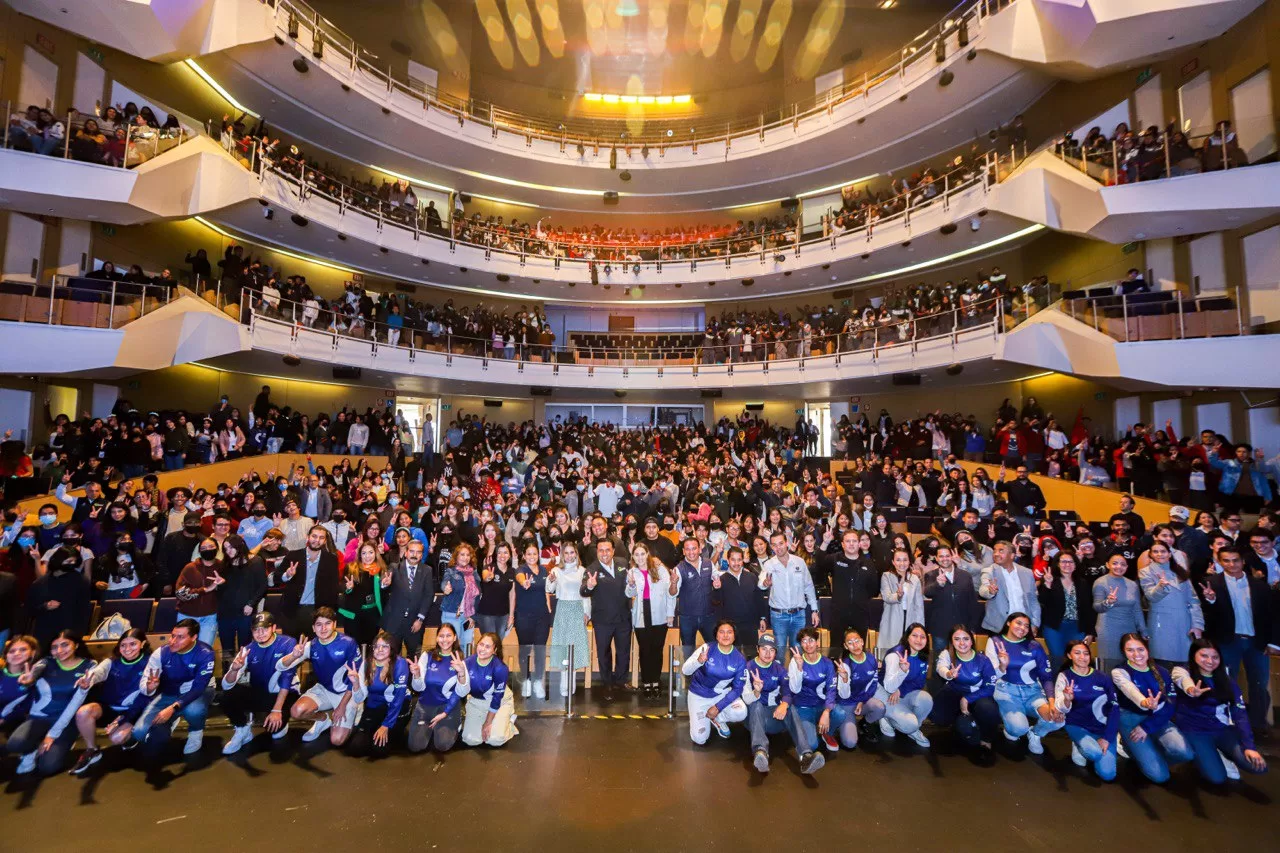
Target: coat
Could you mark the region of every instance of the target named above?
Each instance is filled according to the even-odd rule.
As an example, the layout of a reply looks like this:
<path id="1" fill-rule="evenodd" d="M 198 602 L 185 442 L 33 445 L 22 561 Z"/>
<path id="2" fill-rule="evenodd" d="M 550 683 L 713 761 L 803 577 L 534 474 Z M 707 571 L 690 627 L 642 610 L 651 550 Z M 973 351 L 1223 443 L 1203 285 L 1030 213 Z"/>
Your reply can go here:
<path id="1" fill-rule="evenodd" d="M 925 624 L 930 634 L 939 637 L 947 635 L 955 625 L 976 626 L 982 619 L 983 611 L 972 576 L 962 567 L 957 566 L 953 568 L 951 581 L 939 585 L 938 578 L 942 571 L 940 568 L 927 574 L 923 591 L 924 599 Z"/>
<path id="2" fill-rule="evenodd" d="M 1151 656 L 1157 660 L 1176 662 L 1183 662 L 1187 660 L 1191 639 L 1188 633 L 1192 630 L 1204 631 L 1205 622 L 1199 599 L 1190 580 L 1180 580 L 1170 568 L 1151 563 L 1139 571 L 1139 584 L 1148 603 L 1147 619 Z M 1167 583 L 1160 585 L 1162 579 Z"/>
<path id="3" fill-rule="evenodd" d="M 1098 657 L 1108 663 L 1125 660 L 1119 641 L 1125 633 L 1135 632 L 1146 635 L 1147 629 L 1146 622 L 1141 603 L 1141 593 L 1137 583 L 1127 578 L 1118 578 L 1108 573 L 1095 581 L 1092 590 L 1093 608 L 1098 615 L 1096 641 Z M 1107 604 L 1107 598 L 1113 588 L 1117 590 L 1117 597 L 1113 603 Z"/>
<path id="4" fill-rule="evenodd" d="M 982 625 L 988 632 L 997 633 L 1001 631 L 1009 615 L 1016 612 L 1026 613 L 1035 629 L 1041 624 L 1041 608 L 1037 594 L 1035 578 L 1030 569 L 1014 564 L 1021 589 L 1021 595 L 1015 600 L 1010 594 L 1009 584 L 1001 583 L 996 573 L 999 567 L 993 563 L 983 569 L 978 590 L 979 595 L 988 601 Z M 996 578 L 995 591 L 991 589 L 993 576 Z"/>
<path id="5" fill-rule="evenodd" d="M 434 586 L 431 572 L 424 558 L 419 562 L 412 585 L 409 583 L 407 571 L 404 562 L 397 562 L 391 567 L 392 581 L 389 587 L 385 590 L 386 600 L 381 618 L 380 627 L 397 637 L 403 638 L 413 633 L 411 629 L 413 622 L 422 618 L 425 625 L 425 618 L 434 600 Z"/>
<path id="6" fill-rule="evenodd" d="M 664 565 L 658 568 L 659 581 L 649 580 L 651 623 L 655 627 L 674 620 L 680 585 L 679 578 L 677 582 L 677 595 L 670 595 L 670 573 Z M 643 608 L 644 579 L 641 574 L 642 570 L 633 567 L 626 572 L 625 592 L 631 599 L 631 619 L 633 628 L 645 628 Z"/>
<path id="7" fill-rule="evenodd" d="M 580 587 L 581 596 L 591 600 L 592 623 L 600 625 L 630 624 L 633 620 L 632 605 L 627 592 L 627 564 L 615 556 L 614 563 L 614 572 L 612 576 L 602 571 L 598 561 L 593 561 L 587 568 Z M 594 589 L 588 586 L 588 580 L 592 572 L 596 574 L 597 583 Z"/>

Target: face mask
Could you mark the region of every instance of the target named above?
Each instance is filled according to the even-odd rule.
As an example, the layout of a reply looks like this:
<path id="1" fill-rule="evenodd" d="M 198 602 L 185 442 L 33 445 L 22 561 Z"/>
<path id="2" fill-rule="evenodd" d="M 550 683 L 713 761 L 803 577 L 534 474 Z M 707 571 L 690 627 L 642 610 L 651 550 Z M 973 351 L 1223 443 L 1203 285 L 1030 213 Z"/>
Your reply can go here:
<path id="1" fill-rule="evenodd" d="M 57 521 L 57 514 L 41 514 L 38 519 L 42 525 L 48 527 L 55 525 Z"/>
<path id="2" fill-rule="evenodd" d="M 216 548 L 202 548 L 199 553 L 202 559 L 207 560 L 214 560 L 218 553 Z"/>
<path id="3" fill-rule="evenodd" d="M 115 545 L 117 552 L 127 552 L 131 550 L 133 546 L 131 542 L 120 542 Z"/>
<path id="4" fill-rule="evenodd" d="M 195 535 L 199 533 L 201 528 L 197 525 L 198 526 L 184 526 L 184 532 L 190 535 Z"/>
<path id="5" fill-rule="evenodd" d="M 577 484 L 576 486 L 576 490 L 581 492 L 585 489 L 585 485 L 583 484 Z"/>
<path id="6" fill-rule="evenodd" d="M 287 483 L 279 483 L 278 486 L 279 492 L 286 492 L 288 487 Z"/>
<path id="7" fill-rule="evenodd" d="M 258 518 L 263 518 L 266 514 L 265 508 L 253 508 L 253 515 Z"/>
<path id="8" fill-rule="evenodd" d="M 346 518 L 345 514 L 341 513 L 334 513 L 331 517 L 334 522 L 340 524 L 345 522 Z"/>
<path id="9" fill-rule="evenodd" d="M 1048 546 L 1044 549 L 1044 553 L 1046 557 L 1051 559 L 1059 553 L 1059 549 L 1052 546 Z"/>
<path id="10" fill-rule="evenodd" d="M 388 498 L 387 502 L 389 506 L 394 507 L 398 506 L 400 502 L 399 497 L 393 496 Z"/>
<path id="11" fill-rule="evenodd" d="M 24 549 L 32 547 L 35 543 L 35 538 L 31 536 L 20 536 L 17 540 L 18 545 Z"/>

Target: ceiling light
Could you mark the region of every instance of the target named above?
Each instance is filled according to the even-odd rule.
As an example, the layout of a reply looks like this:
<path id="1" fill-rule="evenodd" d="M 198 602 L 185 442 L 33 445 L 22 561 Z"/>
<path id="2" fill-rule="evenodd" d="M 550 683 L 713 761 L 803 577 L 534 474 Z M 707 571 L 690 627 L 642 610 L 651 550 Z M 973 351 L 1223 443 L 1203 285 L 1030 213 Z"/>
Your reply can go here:
<path id="1" fill-rule="evenodd" d="M 896 7 L 898 0 L 879 0 L 878 7 L 883 10 L 888 10 Z"/>

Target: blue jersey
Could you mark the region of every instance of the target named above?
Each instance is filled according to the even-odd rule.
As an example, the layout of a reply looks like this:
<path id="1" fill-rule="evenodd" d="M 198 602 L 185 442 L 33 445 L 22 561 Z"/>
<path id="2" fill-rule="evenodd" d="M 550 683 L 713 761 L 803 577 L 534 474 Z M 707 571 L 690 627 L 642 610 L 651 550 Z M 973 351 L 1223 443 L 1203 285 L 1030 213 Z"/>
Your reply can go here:
<path id="1" fill-rule="evenodd" d="M 0 668 L 0 722 L 13 724 L 24 720 L 28 715 L 32 694 L 32 687 L 19 684 L 20 673 L 10 673 L 7 668 Z"/>
<path id="2" fill-rule="evenodd" d="M 480 664 L 474 654 L 466 660 L 468 676 L 469 696 L 476 699 L 489 701 L 490 710 L 496 713 L 501 706 L 509 677 L 509 671 L 505 664 L 495 656 L 485 665 Z"/>
<path id="3" fill-rule="evenodd" d="M 878 662 L 874 655 L 865 651 L 861 663 L 849 655 L 844 656 L 842 662 L 850 671 L 848 683 L 841 679 L 837 682 L 837 704 L 854 707 L 873 698 L 878 686 Z"/>
<path id="4" fill-rule="evenodd" d="M 1113 669 L 1111 674 L 1117 695 L 1117 701 L 1121 710 L 1141 715 L 1145 718 L 1138 724 L 1149 734 L 1154 734 L 1163 730 L 1172 720 L 1176 700 L 1173 683 L 1169 672 L 1154 664 L 1143 670 L 1134 669 L 1127 662 Z M 1137 704 L 1138 697 L 1146 697 L 1150 692 L 1161 700 L 1155 709 L 1146 709 Z"/>
<path id="5" fill-rule="evenodd" d="M 837 692 L 835 666 L 829 657 L 821 656 L 815 664 L 801 658 L 793 658 L 788 670 L 789 684 L 793 697 L 793 702 L 796 707 L 816 707 L 823 706 L 828 709 L 834 706 Z"/>
<path id="6" fill-rule="evenodd" d="M 91 660 L 82 659 L 74 667 L 65 667 L 52 657 L 45 659 L 33 686 L 34 690 L 29 712 L 30 718 L 54 721 L 46 736 L 57 739 L 72 720 L 85 695 L 85 691 L 77 687 L 78 680 L 95 666 Z"/>
<path id="7" fill-rule="evenodd" d="M 939 654 L 936 666 L 938 673 L 943 676 L 945 682 L 944 691 L 957 693 L 971 701 L 992 696 L 998 676 L 995 667 L 987 656 L 971 651 L 968 659 L 953 657 L 949 649 L 945 649 Z M 953 679 L 946 679 L 946 675 L 954 665 L 959 665 L 959 671 Z"/>
<path id="8" fill-rule="evenodd" d="M 722 652 L 717 645 L 710 645 L 707 650 L 707 660 L 691 672 L 686 672 L 690 677 L 688 688 L 691 694 L 706 699 L 717 699 L 716 706 L 722 711 L 735 701 L 740 698 L 745 684 L 746 668 L 746 658 L 734 647 L 727 653 Z M 700 650 L 690 660 L 695 663 L 700 655 Z"/>
<path id="9" fill-rule="evenodd" d="M 396 724 L 409 691 L 409 664 L 406 658 L 397 657 L 388 677 L 385 672 L 388 668 L 373 663 L 370 683 L 362 689 L 365 697 L 355 697 L 357 701 L 364 700 L 366 713 L 373 714 L 385 709 L 382 726 L 390 728 Z"/>
<path id="10" fill-rule="evenodd" d="M 247 656 L 240 680 L 243 684 L 246 678 L 250 687 L 273 695 L 284 689 L 294 692 L 300 692 L 298 664 L 283 668 L 278 665 L 280 661 L 294 652 L 297 641 L 285 635 L 277 635 L 270 643 L 263 645 L 255 641 L 248 646 Z M 227 689 L 235 685 L 227 684 L 224 677 L 223 687 Z"/>
<path id="11" fill-rule="evenodd" d="M 422 678 L 413 682 L 413 689 L 419 693 L 419 704 L 431 707 L 441 707 L 446 714 L 450 712 L 461 702 L 457 674 L 451 666 L 451 658 L 424 653 L 419 661 Z"/>
<path id="12" fill-rule="evenodd" d="M 1174 719 L 1178 729 L 1184 732 L 1214 734 L 1234 725 L 1238 729 L 1243 750 L 1255 748 L 1254 738 L 1240 689 L 1234 679 L 1229 677 L 1225 679 L 1230 691 L 1230 701 L 1223 701 L 1214 690 L 1197 697 L 1190 696 L 1182 688 L 1184 679 L 1195 681 L 1184 667 L 1176 667 L 1171 675 L 1176 688 Z M 1198 682 L 1204 687 L 1215 687 L 1213 679 L 1201 677 Z"/>
<path id="13" fill-rule="evenodd" d="M 753 674 L 759 677 L 762 683 L 761 690 L 758 700 L 764 702 L 766 707 L 776 707 L 779 703 L 784 702 L 791 704 L 792 700 L 786 671 L 782 664 L 776 659 L 767 667 L 762 666 L 755 658 L 747 664 L 746 685 L 752 685 L 751 676 Z"/>
<path id="14" fill-rule="evenodd" d="M 1056 688 L 1060 708 L 1064 703 L 1061 698 L 1064 694 L 1066 686 L 1070 685 L 1073 695 L 1065 717 L 1065 725 L 1079 727 L 1095 737 L 1099 737 L 1114 745 L 1119 729 L 1119 708 L 1113 683 L 1105 674 L 1091 668 L 1087 675 L 1081 676 L 1069 668 L 1057 675 Z"/>
<path id="15" fill-rule="evenodd" d="M 882 682 L 885 690 L 890 693 L 897 692 L 903 695 L 925 689 L 927 679 L 928 663 L 926 656 L 913 651 L 909 651 L 901 644 L 887 651 L 882 674 Z M 899 669 L 903 654 L 908 656 L 908 669 L 905 674 Z"/>
<path id="16" fill-rule="evenodd" d="M 1039 642 L 1026 638 L 1020 641 L 1015 641 L 1003 636 L 992 636 L 987 643 L 986 654 L 998 673 L 1000 680 L 1012 685 L 1024 686 L 1040 683 L 1047 696 L 1052 693 L 1054 677 L 1052 666 L 1047 654 Z M 1000 663 L 998 655 L 1002 651 L 1008 654 L 1008 669 L 1000 673 Z"/>
<path id="17" fill-rule="evenodd" d="M 326 644 L 315 638 L 307 641 L 306 654 L 318 684 L 335 693 L 345 693 L 352 688 L 347 668 L 350 664 L 359 667 L 362 663 L 362 658 L 358 643 L 350 636 L 343 634 L 337 634 Z"/>
<path id="18" fill-rule="evenodd" d="M 173 653 L 167 645 L 153 652 L 141 677 L 144 693 L 147 672 L 159 672 L 160 678 L 157 694 L 174 698 L 184 708 L 202 695 L 214 670 L 215 656 L 213 649 L 203 642 L 198 641 L 184 653 Z"/>
<path id="19" fill-rule="evenodd" d="M 150 699 L 142 691 L 143 676 L 148 662 L 148 655 L 140 654 L 134 661 L 113 658 L 109 658 L 101 662 L 95 667 L 96 701 L 116 715 L 132 716 L 140 712 Z"/>

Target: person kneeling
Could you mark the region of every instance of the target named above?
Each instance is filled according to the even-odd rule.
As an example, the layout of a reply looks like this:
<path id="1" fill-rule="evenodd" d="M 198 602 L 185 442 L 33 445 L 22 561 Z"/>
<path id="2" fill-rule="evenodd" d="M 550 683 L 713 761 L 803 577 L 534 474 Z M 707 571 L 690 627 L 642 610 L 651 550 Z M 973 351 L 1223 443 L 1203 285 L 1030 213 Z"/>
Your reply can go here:
<path id="1" fill-rule="evenodd" d="M 371 752 L 376 756 L 383 756 L 388 752 L 392 733 L 399 728 L 400 716 L 409 691 L 410 666 L 406 659 L 396 653 L 401 643 L 387 631 L 380 630 L 373 641 L 370 658 L 365 661 L 360 679 L 353 692 L 352 701 L 364 704 L 364 714 L 354 729 L 346 748 L 349 754 L 363 757 Z"/>
<path id="2" fill-rule="evenodd" d="M 178 621 L 170 633 L 167 644 L 151 654 L 141 683 L 142 693 L 153 697 L 134 727 L 134 737 L 141 741 L 146 755 L 154 759 L 161 754 L 170 739 L 175 715 L 185 718 L 188 726 L 188 735 L 183 751 L 185 755 L 197 754 L 201 748 L 207 712 L 204 694 L 214 670 L 215 654 L 211 647 L 198 639 L 201 624 L 190 617 Z"/>
<path id="3" fill-rule="evenodd" d="M 736 632 L 732 622 L 722 619 L 716 626 L 716 645 L 704 644 L 683 663 L 682 673 L 689 678 L 687 695 L 690 737 L 695 744 L 704 745 L 709 738 L 711 725 L 715 727 L 720 737 L 729 738 L 729 723 L 745 721 L 747 714 L 747 705 L 741 698 L 745 683 L 746 659 L 735 646 Z"/>
<path id="4" fill-rule="evenodd" d="M 337 633 L 338 614 L 330 607 L 319 607 L 314 611 L 313 623 L 314 639 L 300 639 L 293 652 L 277 661 L 277 671 L 284 671 L 295 667 L 303 660 L 309 661 L 317 682 L 294 703 L 290 713 L 291 719 L 312 721 L 312 726 L 302 737 L 303 742 L 313 742 L 330 729 L 330 743 L 335 746 L 342 746 L 359 720 L 361 705 L 352 695 L 360 680 L 362 657 L 358 644 L 353 638 Z"/>
<path id="5" fill-rule="evenodd" d="M 298 644 L 294 639 L 278 632 L 274 618 L 269 612 L 262 612 L 254 616 L 251 629 L 254 643 L 241 647 L 222 678 L 223 695 L 221 705 L 234 729 L 232 736 L 223 748 L 223 755 L 233 755 L 253 739 L 253 713 L 265 713 L 262 726 L 277 742 L 288 734 L 287 719 L 299 691 L 297 665 L 278 670 L 277 663 L 294 653 Z"/>
<path id="6" fill-rule="evenodd" d="M 452 748 L 457 740 L 462 720 L 462 698 L 468 694 L 460 682 L 467 674 L 466 663 L 457 645 L 457 635 L 452 625 L 444 623 L 437 629 L 435 649 L 422 654 L 419 660 L 410 665 L 412 690 L 418 694 L 407 737 L 408 750 L 415 753 L 433 748 L 438 752 L 445 752 Z"/>
<path id="7" fill-rule="evenodd" d="M 860 719 L 868 724 L 878 722 L 886 713 L 886 706 L 876 698 L 878 663 L 874 655 L 865 651 L 865 638 L 857 628 L 847 628 L 844 633 L 845 656 L 837 662 L 837 700 L 832 712 L 833 731 L 828 731 L 823 737 L 828 751 L 837 752 L 842 744 L 847 750 L 856 748 L 858 740 L 858 724 Z"/>
<path id="8" fill-rule="evenodd" d="M 468 697 L 462 735 L 463 742 L 471 746 L 485 744 L 496 747 L 503 745 L 518 733 L 514 723 L 514 698 L 508 687 L 509 669 L 496 655 L 502 644 L 495 633 L 483 633 L 477 641 L 475 654 L 466 659 L 465 676 L 459 676 L 459 685 Z"/>
<path id="9" fill-rule="evenodd" d="M 996 670 L 990 659 L 975 651 L 973 635 L 961 624 L 951 629 L 947 648 L 939 653 L 935 666 L 936 671 L 945 683 L 943 690 L 938 693 L 932 713 L 932 721 L 939 726 L 953 725 L 956 733 L 969 746 L 990 749 L 1001 724 L 1001 712 L 993 697 L 997 678 Z"/>

